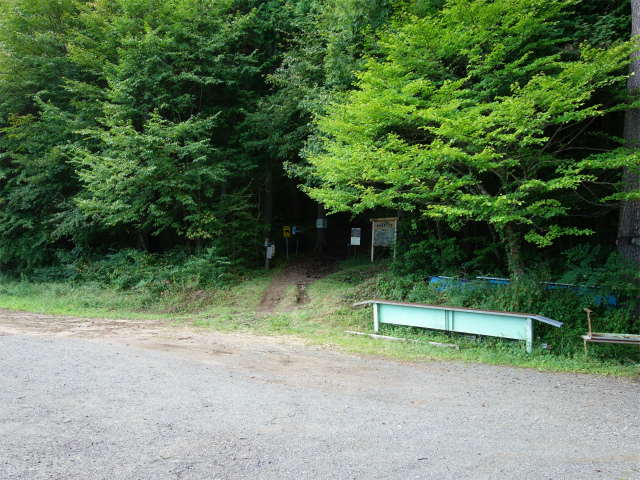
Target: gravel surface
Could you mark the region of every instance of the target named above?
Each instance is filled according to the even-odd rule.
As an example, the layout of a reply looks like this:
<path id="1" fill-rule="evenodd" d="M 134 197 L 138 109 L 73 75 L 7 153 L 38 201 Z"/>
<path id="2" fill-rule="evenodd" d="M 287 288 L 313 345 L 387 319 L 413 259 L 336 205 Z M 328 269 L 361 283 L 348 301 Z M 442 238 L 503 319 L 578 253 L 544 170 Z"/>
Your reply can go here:
<path id="1" fill-rule="evenodd" d="M 38 317 L 38 325 L 51 324 L 55 329 L 29 328 L 24 317 L 0 320 L 0 478 L 107 479 L 414 479 L 640 479 L 640 384 L 631 380 L 566 374 L 553 374 L 521 369 L 442 363 L 409 364 L 346 355 L 270 338 L 165 330 L 158 323 L 148 322 L 153 334 L 122 334 L 123 324 L 103 322 L 104 333 L 76 320 Z"/>

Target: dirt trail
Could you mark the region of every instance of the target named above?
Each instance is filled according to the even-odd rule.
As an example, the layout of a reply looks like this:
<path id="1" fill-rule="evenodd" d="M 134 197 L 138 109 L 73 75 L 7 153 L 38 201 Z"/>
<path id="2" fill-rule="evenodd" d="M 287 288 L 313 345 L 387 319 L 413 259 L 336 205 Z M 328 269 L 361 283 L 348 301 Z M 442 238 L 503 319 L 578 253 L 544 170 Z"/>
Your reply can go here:
<path id="1" fill-rule="evenodd" d="M 279 370 L 283 364 L 287 364 L 290 353 L 283 352 L 296 345 L 302 348 L 302 343 L 296 339 L 264 337 L 247 334 L 218 333 L 201 329 L 189 323 L 179 324 L 164 320 L 131 320 L 96 318 L 81 318 L 23 312 L 0 309 L 0 336 L 15 335 L 81 339 L 96 342 L 104 342 L 172 353 L 188 359 L 220 362 L 233 365 L 237 368 L 256 368 L 255 355 L 260 356 L 259 371 L 272 372 Z M 265 292 L 257 313 L 257 317 L 263 317 L 279 309 L 293 308 L 307 301 L 306 288 L 312 283 L 333 271 L 334 261 L 328 257 L 314 256 L 298 256 L 291 261 L 273 280 Z M 292 285 L 297 287 L 295 303 L 282 305 L 286 288 Z M 306 362 L 298 362 L 303 369 L 310 367 Z M 268 360 L 261 359 L 268 354 Z M 310 360 L 311 365 L 316 361 Z"/>
<path id="2" fill-rule="evenodd" d="M 270 337 L 266 338 L 243 334 L 219 334 L 201 330 L 189 323 L 181 324 L 173 324 L 164 320 L 131 320 L 96 318 L 85 319 L 73 317 L 22 312 L 0 309 L 0 336 L 25 334 L 30 336 L 72 338 L 119 343 L 154 350 L 169 351 L 192 357 L 226 354 L 235 349 L 242 350 L 246 347 L 254 348 L 258 345 L 269 345 L 268 349 L 283 342 Z M 275 277 L 265 292 L 257 312 L 257 317 L 263 317 L 273 312 L 282 301 L 288 286 L 297 286 L 296 303 L 289 306 L 292 308 L 307 301 L 306 288 L 316 280 L 325 276 L 333 271 L 334 262 L 327 257 L 309 255 L 296 257 Z M 288 339 L 287 344 L 300 342 Z"/>
<path id="3" fill-rule="evenodd" d="M 332 272 L 334 267 L 335 262 L 328 257 L 317 255 L 303 255 L 294 257 L 272 281 L 265 291 L 262 300 L 256 312 L 258 319 L 272 313 L 285 297 L 285 292 L 288 286 L 295 286 L 297 290 L 295 291 L 296 304 L 303 304 L 308 301 L 306 290 L 310 284 Z"/>

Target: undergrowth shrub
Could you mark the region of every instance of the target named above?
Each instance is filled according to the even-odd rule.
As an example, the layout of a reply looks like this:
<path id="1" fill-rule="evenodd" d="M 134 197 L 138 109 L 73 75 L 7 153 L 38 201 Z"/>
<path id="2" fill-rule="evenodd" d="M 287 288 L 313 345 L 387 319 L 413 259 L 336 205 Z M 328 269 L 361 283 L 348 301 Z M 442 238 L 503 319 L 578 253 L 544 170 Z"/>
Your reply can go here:
<path id="1" fill-rule="evenodd" d="M 331 274 L 331 279 L 348 284 L 357 285 L 376 277 L 383 272 L 388 271 L 388 263 L 382 262 L 371 263 L 367 256 L 360 255 L 360 257 L 351 259 L 343 262 L 339 265 L 337 271 Z"/>
<path id="2" fill-rule="evenodd" d="M 419 242 L 411 244 L 406 250 L 397 256 L 396 260 L 392 265 L 392 271 L 397 275 L 420 275 L 424 276 L 434 272 L 439 272 L 444 275 L 455 274 L 460 271 L 459 266 L 464 258 L 464 253 L 460 246 L 460 242 L 455 238 L 438 239 L 437 237 L 430 237 Z"/>
<path id="3" fill-rule="evenodd" d="M 618 303 L 634 303 L 640 301 L 640 272 L 633 263 L 622 258 L 615 252 L 605 254 L 600 246 L 580 245 L 568 250 L 562 253 L 565 260 L 564 269 L 558 281 L 571 284 L 584 285 L 588 287 L 597 286 L 603 297 L 613 294 L 618 298 Z"/>
<path id="4" fill-rule="evenodd" d="M 186 290 L 201 289 L 228 284 L 231 278 L 229 273 L 230 263 L 227 258 L 219 256 L 214 248 L 208 248 L 200 255 L 191 255 L 184 249 L 176 249 L 163 254 L 155 254 L 133 249 L 126 249 L 93 259 L 87 255 L 77 255 L 73 258 L 61 258 L 60 266 L 37 269 L 28 279 L 36 281 L 46 281 L 61 280 L 101 284 L 114 287 L 121 291 L 145 292 L 154 295 L 161 295 L 177 290 Z"/>

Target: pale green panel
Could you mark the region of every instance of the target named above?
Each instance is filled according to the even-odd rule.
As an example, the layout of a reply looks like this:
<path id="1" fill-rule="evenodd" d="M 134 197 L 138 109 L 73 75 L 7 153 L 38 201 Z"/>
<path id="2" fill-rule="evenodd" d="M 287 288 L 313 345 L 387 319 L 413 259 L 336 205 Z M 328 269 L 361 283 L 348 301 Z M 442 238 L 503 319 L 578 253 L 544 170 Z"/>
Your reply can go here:
<path id="1" fill-rule="evenodd" d="M 526 334 L 527 318 L 521 318 L 495 315 L 484 313 L 480 313 L 452 311 L 453 322 L 450 330 L 456 332 L 483 335 L 524 340 L 526 339 Z"/>
<path id="2" fill-rule="evenodd" d="M 446 330 L 445 317 L 445 310 L 434 310 L 396 305 L 379 304 L 379 322 L 385 323 L 426 328 L 431 329 L 437 329 Z"/>

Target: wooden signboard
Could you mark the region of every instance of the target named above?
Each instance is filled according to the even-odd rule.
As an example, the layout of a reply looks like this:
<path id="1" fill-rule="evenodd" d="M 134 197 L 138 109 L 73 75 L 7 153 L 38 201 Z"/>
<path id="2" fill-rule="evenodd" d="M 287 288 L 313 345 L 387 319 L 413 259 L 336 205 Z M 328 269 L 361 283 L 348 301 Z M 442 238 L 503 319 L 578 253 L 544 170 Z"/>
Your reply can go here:
<path id="1" fill-rule="evenodd" d="M 384 218 L 371 219 L 373 224 L 372 233 L 372 238 L 371 261 L 374 261 L 374 251 L 376 246 L 395 247 L 396 241 L 396 233 L 399 217 L 388 217 Z"/>

